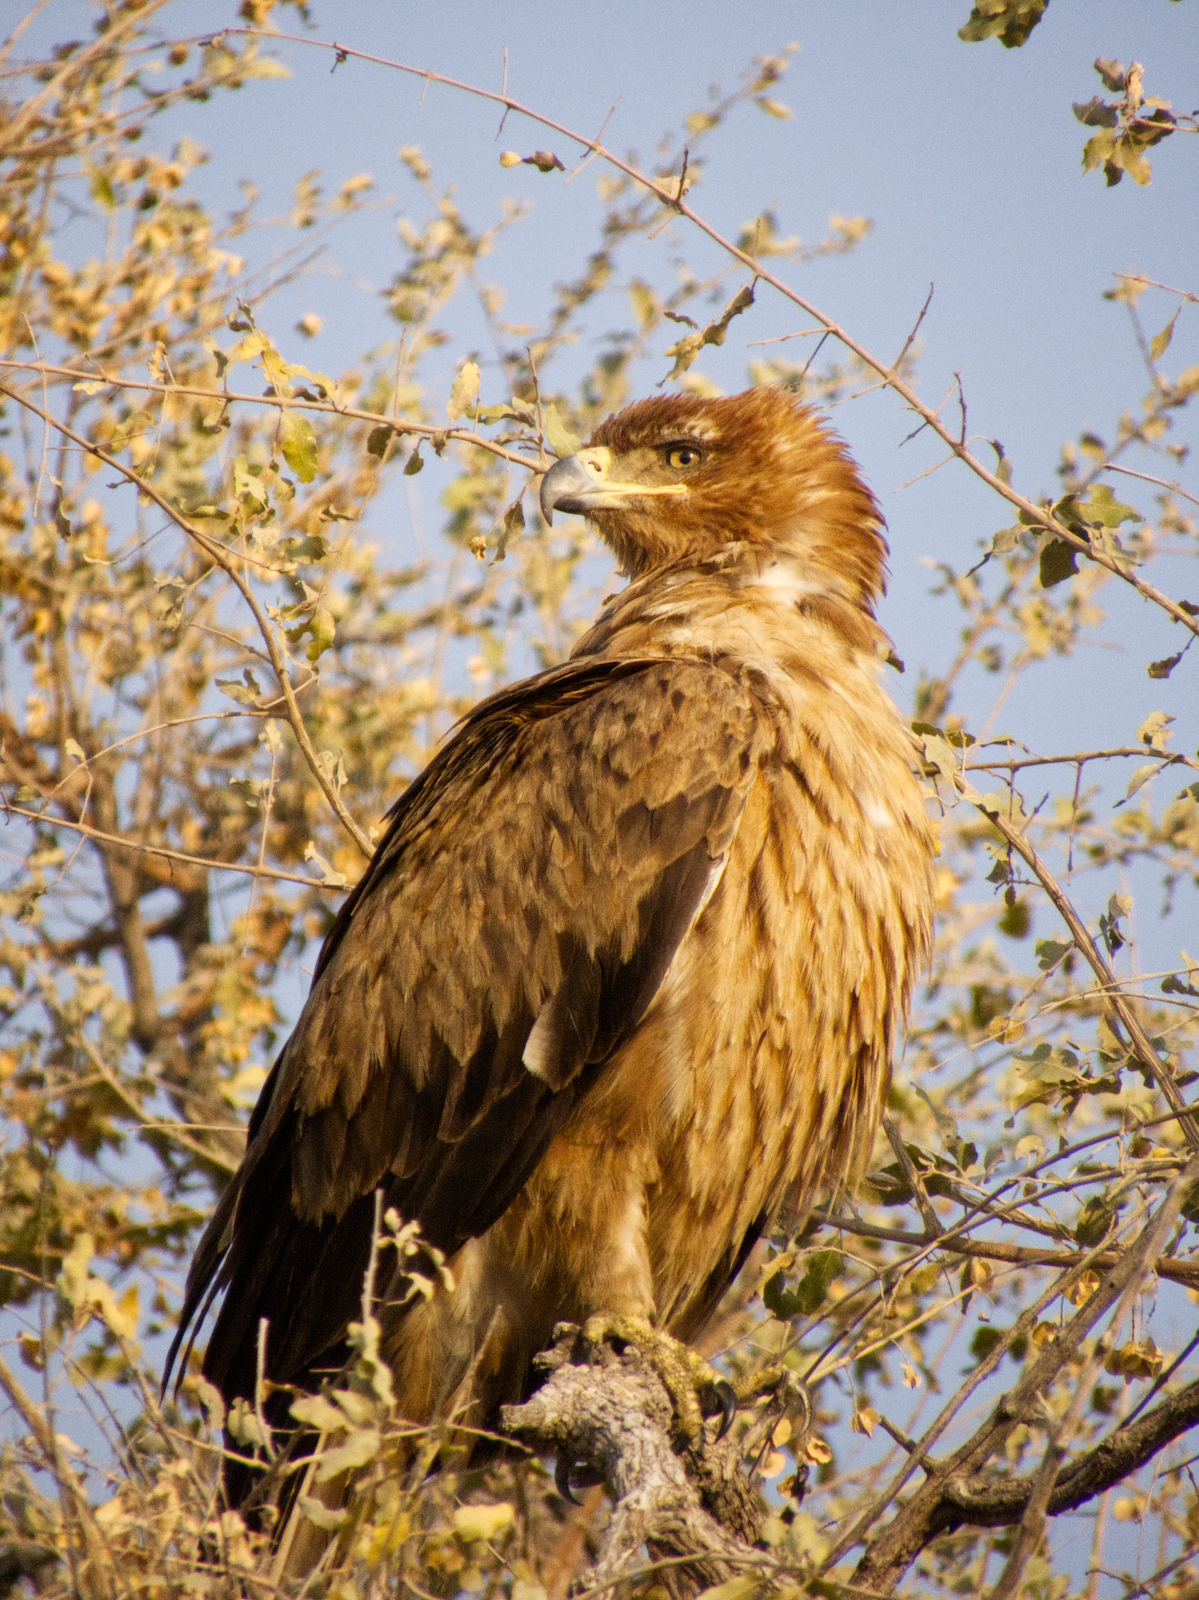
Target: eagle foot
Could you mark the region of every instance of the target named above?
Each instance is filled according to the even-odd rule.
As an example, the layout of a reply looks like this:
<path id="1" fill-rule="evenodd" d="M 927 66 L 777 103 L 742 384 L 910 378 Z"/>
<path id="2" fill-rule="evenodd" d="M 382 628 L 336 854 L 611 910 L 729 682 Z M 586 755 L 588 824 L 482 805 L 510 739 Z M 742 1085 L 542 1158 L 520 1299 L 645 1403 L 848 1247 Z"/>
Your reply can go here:
<path id="1" fill-rule="evenodd" d="M 739 1408 L 768 1395 L 776 1401 L 776 1409 L 787 1410 L 797 1406 L 803 1418 L 794 1429 L 795 1434 L 805 1433 L 811 1422 L 811 1402 L 806 1386 L 798 1376 L 782 1363 L 776 1363 L 757 1372 L 747 1375 L 731 1384 Z"/>
<path id="2" fill-rule="evenodd" d="M 720 1424 L 716 1437 L 721 1439 L 731 1426 L 741 1402 L 737 1388 L 687 1345 L 641 1318 L 599 1312 L 588 1319 L 581 1331 L 583 1349 L 597 1352 L 603 1344 L 622 1344 L 634 1348 L 659 1377 L 672 1403 L 674 1430 L 679 1442 L 690 1449 L 703 1446 L 705 1417 L 719 1414 Z"/>

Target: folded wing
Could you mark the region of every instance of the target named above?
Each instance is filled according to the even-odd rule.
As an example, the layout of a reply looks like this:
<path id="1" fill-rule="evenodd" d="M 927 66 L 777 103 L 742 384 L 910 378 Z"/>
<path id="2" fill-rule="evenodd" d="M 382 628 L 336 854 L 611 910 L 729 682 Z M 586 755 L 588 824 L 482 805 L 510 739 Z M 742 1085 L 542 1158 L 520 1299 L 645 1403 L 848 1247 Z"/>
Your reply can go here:
<path id="1" fill-rule="evenodd" d="M 716 882 L 760 761 L 769 721 L 746 682 L 699 660 L 589 660 L 570 663 L 485 701 L 394 806 L 386 835 L 326 940 L 307 1003 L 254 1111 L 245 1161 L 212 1219 L 192 1266 L 180 1338 L 219 1290 L 226 1290 L 205 1358 L 205 1372 L 228 1396 L 253 1390 L 258 1321 L 270 1318 L 267 1373 L 281 1383 L 299 1378 L 336 1347 L 359 1307 L 376 1189 L 447 1254 L 493 1224 L 520 1190 L 570 1111 L 644 1017 L 675 953 Z"/>

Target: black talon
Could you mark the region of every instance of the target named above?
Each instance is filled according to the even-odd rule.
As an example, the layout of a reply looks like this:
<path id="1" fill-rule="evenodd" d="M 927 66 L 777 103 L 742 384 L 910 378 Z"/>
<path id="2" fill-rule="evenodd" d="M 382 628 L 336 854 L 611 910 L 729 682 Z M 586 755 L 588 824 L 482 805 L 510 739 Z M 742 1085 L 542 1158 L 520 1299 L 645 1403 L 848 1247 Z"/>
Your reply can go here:
<path id="1" fill-rule="evenodd" d="M 560 1495 L 569 1503 L 576 1506 L 581 1503 L 576 1497 L 571 1486 L 570 1477 L 571 1470 L 574 1464 L 572 1457 L 568 1453 L 560 1452 L 557 1458 L 555 1469 L 555 1484 Z"/>
<path id="2" fill-rule="evenodd" d="M 721 1421 L 716 1437 L 717 1441 L 723 1439 L 733 1425 L 738 1409 L 738 1397 L 731 1383 L 724 1379 L 718 1379 L 714 1386 L 716 1398 L 720 1407 Z"/>

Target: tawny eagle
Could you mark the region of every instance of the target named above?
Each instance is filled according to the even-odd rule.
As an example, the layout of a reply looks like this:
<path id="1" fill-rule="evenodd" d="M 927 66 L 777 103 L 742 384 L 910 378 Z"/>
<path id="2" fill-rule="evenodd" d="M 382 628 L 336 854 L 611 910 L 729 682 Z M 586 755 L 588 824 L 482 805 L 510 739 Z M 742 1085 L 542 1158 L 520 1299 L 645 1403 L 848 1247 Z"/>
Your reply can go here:
<path id="1" fill-rule="evenodd" d="M 581 513 L 595 524 L 630 580 L 563 664 L 485 699 L 396 803 L 371 864 L 335 919 L 296 1029 L 277 1059 L 251 1120 L 246 1155 L 200 1243 L 187 1285 L 184 1327 L 223 1290 L 203 1367 L 228 1400 L 254 1394 L 259 1321 L 267 1318 L 266 1375 L 285 1384 L 340 1364 L 347 1325 L 358 1313 L 377 1193 L 449 1258 L 456 1286 L 381 1320 L 400 1413 L 418 1422 L 467 1407 L 479 1422 L 528 1391 L 532 1360 L 560 1320 L 623 1319 L 692 1340 L 765 1228 L 847 1178 L 871 1148 L 910 986 L 929 946 L 934 835 L 914 770 L 914 740 L 882 684 L 890 644 L 874 617 L 887 554 L 877 507 L 842 446 L 808 408 L 772 388 L 726 398 L 664 397 L 630 405 L 543 478 L 541 508 Z"/>

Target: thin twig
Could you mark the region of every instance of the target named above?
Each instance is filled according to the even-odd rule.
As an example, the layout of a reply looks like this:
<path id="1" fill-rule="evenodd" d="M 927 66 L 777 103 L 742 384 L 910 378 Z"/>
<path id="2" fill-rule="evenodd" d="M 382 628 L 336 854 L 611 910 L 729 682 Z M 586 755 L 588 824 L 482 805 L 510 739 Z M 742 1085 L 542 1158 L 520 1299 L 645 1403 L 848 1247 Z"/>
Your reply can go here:
<path id="1" fill-rule="evenodd" d="M 341 892 L 343 886 L 265 866 L 250 866 L 197 856 L 140 840 L 132 839 L 93 828 L 88 825 L 30 810 L 0 799 L 6 813 L 32 820 L 52 829 L 65 828 L 101 843 L 120 847 L 135 853 L 145 853 L 209 870 L 230 872 L 300 884 L 304 886 Z"/>
<path id="2" fill-rule="evenodd" d="M 958 786 L 1000 832 L 1010 846 L 1034 873 L 1070 931 L 1076 946 L 1104 988 L 1107 1007 L 1125 1031 L 1137 1060 L 1151 1075 L 1178 1119 L 1179 1125 L 1192 1150 L 1199 1150 L 1199 1126 L 1187 1108 L 1168 1068 L 1160 1060 L 1110 967 L 1104 960 L 1073 905 L 1025 834 L 1011 823 L 993 803 L 984 801 L 963 779 Z"/>
<path id="3" fill-rule="evenodd" d="M 86 440 L 67 425 L 20 394 L 0 383 L 0 391 L 36 414 L 78 445 L 116 470 L 150 499 L 223 569 L 238 590 L 253 616 L 270 657 L 272 667 L 285 701 L 287 718 L 306 762 L 330 806 L 365 858 L 370 859 L 375 851 L 372 842 L 346 808 L 335 786 L 322 766 L 302 718 L 289 673 L 268 620 L 249 584 L 239 573 L 222 546 L 211 539 L 189 521 L 154 487 L 99 446 Z"/>

